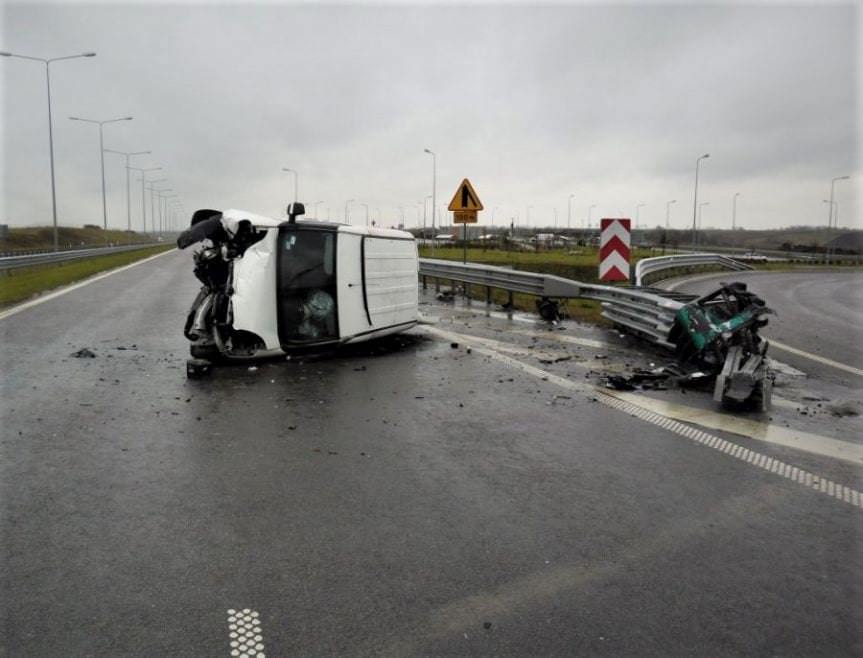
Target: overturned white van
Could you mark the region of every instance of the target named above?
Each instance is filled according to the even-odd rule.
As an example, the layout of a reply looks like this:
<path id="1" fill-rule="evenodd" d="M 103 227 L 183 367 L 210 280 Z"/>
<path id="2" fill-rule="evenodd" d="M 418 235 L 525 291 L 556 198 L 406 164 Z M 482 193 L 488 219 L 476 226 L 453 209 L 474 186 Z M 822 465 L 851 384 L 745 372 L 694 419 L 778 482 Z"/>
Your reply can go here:
<path id="1" fill-rule="evenodd" d="M 213 360 L 264 357 L 301 350 L 314 350 L 378 337 L 405 330 L 417 323 L 418 285 L 418 256 L 413 235 L 402 231 L 296 219 L 303 211 L 302 204 L 291 204 L 287 221 L 236 210 L 199 210 L 193 215 L 191 227 L 178 238 L 179 249 L 201 243 L 194 255 L 196 277 L 204 284 L 188 315 L 184 332 L 191 343 L 192 358 L 187 365 L 187 373 L 193 377 L 207 373 Z"/>

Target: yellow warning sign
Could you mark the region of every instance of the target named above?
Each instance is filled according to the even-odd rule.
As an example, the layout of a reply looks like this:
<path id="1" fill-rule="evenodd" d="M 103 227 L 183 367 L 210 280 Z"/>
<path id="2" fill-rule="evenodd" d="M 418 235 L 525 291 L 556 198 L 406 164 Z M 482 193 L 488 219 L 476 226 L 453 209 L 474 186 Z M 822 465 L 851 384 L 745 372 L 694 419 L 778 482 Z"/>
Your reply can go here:
<path id="1" fill-rule="evenodd" d="M 483 206 L 470 182 L 465 178 L 460 185 L 448 207 L 448 211 L 476 211 L 483 210 Z"/>

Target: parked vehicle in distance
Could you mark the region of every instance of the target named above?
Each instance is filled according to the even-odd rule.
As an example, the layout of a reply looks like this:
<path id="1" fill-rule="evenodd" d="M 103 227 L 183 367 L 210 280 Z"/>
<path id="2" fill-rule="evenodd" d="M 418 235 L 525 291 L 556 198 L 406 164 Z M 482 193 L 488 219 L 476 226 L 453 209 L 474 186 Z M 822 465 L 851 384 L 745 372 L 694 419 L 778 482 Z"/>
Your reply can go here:
<path id="1" fill-rule="evenodd" d="M 295 219 L 305 211 L 301 203 L 289 205 L 287 221 L 236 210 L 199 210 L 194 213 L 190 228 L 179 236 L 177 243 L 180 250 L 201 242 L 202 248 L 194 253 L 195 275 L 204 284 L 189 312 L 184 330 L 193 358 L 187 364 L 187 374 L 193 378 L 208 373 L 213 361 L 265 357 L 301 350 L 313 350 L 371 339 L 414 327 L 418 317 L 418 254 L 413 236 L 404 231 Z"/>
<path id="2" fill-rule="evenodd" d="M 740 260 L 752 262 L 768 262 L 768 257 L 762 254 L 752 251 L 739 255 L 734 255 L 733 258 Z"/>

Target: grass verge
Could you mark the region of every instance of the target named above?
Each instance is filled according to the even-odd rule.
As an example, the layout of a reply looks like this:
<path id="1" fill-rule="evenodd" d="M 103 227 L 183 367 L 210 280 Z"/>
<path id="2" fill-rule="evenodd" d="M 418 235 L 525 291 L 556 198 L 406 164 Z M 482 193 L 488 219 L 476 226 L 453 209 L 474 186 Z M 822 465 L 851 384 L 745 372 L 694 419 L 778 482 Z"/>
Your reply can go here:
<path id="1" fill-rule="evenodd" d="M 11 270 L 5 274 L 0 274 L 0 308 L 4 308 L 50 290 L 79 281 L 95 274 L 131 263 L 156 254 L 172 249 L 174 245 L 161 245 L 134 251 L 77 260 L 54 264 L 49 264 Z"/>

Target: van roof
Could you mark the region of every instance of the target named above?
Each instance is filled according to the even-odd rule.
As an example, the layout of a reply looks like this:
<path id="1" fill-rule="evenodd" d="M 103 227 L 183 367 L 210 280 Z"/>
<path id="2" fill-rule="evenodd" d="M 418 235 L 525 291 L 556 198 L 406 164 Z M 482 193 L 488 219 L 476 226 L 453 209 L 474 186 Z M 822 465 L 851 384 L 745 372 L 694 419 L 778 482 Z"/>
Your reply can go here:
<path id="1" fill-rule="evenodd" d="M 393 229 L 375 227 L 355 226 L 338 222 L 328 222 L 317 220 L 297 219 L 297 226 L 311 226 L 331 228 L 335 228 L 341 233 L 405 239 L 408 238 L 413 239 L 413 235 L 405 231 Z M 238 209 L 229 209 L 222 212 L 224 218 L 236 221 L 246 219 L 251 221 L 256 227 L 277 227 L 287 222 L 286 218 L 277 218 L 261 215 Z"/>

